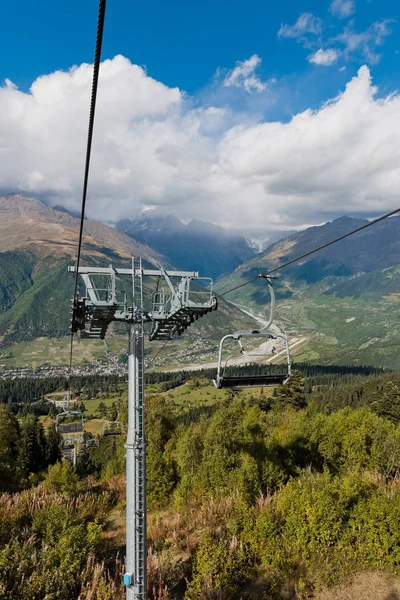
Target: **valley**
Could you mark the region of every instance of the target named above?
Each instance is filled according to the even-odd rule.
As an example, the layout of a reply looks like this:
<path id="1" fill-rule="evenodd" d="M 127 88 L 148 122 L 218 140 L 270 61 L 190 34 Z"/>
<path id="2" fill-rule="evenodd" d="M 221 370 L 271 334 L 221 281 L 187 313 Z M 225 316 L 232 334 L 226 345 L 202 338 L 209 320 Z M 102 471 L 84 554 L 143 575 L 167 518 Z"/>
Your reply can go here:
<path id="1" fill-rule="evenodd" d="M 336 245 L 279 273 L 275 283 L 277 294 L 277 321 L 281 321 L 293 342 L 292 349 L 296 360 L 323 362 L 327 364 L 373 364 L 390 368 L 399 367 L 400 331 L 397 306 L 400 292 L 399 275 L 399 218 L 395 217 Z M 0 199 L 0 216 L 5 232 L 0 245 L 0 332 L 3 358 L 0 369 L 54 367 L 66 367 L 68 363 L 67 337 L 69 317 L 68 307 L 74 281 L 65 273 L 74 251 L 67 241 L 76 235 L 78 220 L 67 212 L 52 209 L 34 199 L 13 195 Z M 257 281 L 226 295 L 218 311 L 192 327 L 181 340 L 175 340 L 155 358 L 153 368 L 179 368 L 186 364 L 190 369 L 214 363 L 219 340 L 227 332 L 254 326 L 263 322 L 262 314 L 268 310 L 268 295 L 264 281 Z M 345 217 L 320 227 L 314 227 L 280 240 L 258 255 L 242 254 L 240 260 L 244 261 L 216 282 L 216 293 L 221 294 L 262 272 L 312 249 L 315 245 L 352 230 L 365 221 Z M 162 244 L 153 249 L 115 229 L 93 221 L 85 221 L 84 260 L 96 264 L 128 265 L 131 254 L 139 255 L 149 264 L 162 260 L 167 267 L 172 257 L 164 260 L 160 252 Z M 115 353 L 123 362 L 127 338 L 120 328 L 112 328 L 104 343 L 86 341 L 74 344 L 76 365 L 84 365 L 95 360 L 107 361 L 107 352 Z M 124 224 L 120 228 L 146 232 L 146 239 L 155 240 L 160 228 L 166 227 L 164 247 L 169 245 L 178 233 L 189 237 L 197 226 L 194 222 L 188 230 L 174 220 L 156 218 L 153 225 L 148 218 L 136 224 Z M 209 228 L 198 223 L 200 237 L 193 240 L 200 262 L 204 259 L 209 265 L 210 257 L 202 259 L 203 251 L 209 253 L 210 236 L 219 235 L 216 229 Z M 149 362 L 159 353 L 160 344 L 147 344 L 146 355 Z M 173 263 L 173 268 L 186 268 L 187 262 Z M 239 238 L 232 237 L 230 242 L 234 248 Z M 147 289 L 150 298 L 153 290 Z"/>

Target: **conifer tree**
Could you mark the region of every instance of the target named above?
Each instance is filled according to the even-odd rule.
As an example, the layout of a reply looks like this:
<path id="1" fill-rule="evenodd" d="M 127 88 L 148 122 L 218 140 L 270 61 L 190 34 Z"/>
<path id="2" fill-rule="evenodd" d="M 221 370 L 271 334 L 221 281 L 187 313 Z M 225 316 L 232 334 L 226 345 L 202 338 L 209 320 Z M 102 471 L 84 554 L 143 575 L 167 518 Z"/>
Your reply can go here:
<path id="1" fill-rule="evenodd" d="M 304 382 L 300 371 L 294 370 L 287 384 L 277 388 L 277 392 L 274 401 L 275 406 L 291 406 L 295 408 L 304 408 L 306 405 L 304 386 Z"/>
<path id="2" fill-rule="evenodd" d="M 20 453 L 20 466 L 23 476 L 27 477 L 31 473 L 37 473 L 46 467 L 46 439 L 44 434 L 43 427 L 35 415 L 28 415 L 23 424 L 21 430 Z"/>
<path id="3" fill-rule="evenodd" d="M 7 411 L 4 406 L 0 406 L 0 491 L 11 491 L 17 488 L 18 484 L 18 476 L 16 468 L 19 452 L 19 448 L 20 430 L 18 422 L 15 416 Z"/>
<path id="4" fill-rule="evenodd" d="M 61 448 L 62 436 L 58 433 L 53 425 L 49 425 L 47 429 L 46 436 L 46 448 L 45 452 L 46 464 L 49 465 L 53 464 L 60 460 L 61 460 Z"/>
<path id="5" fill-rule="evenodd" d="M 400 422 L 400 388 L 391 381 L 388 381 L 379 399 L 376 403 L 376 411 L 379 416 L 382 416 L 396 423 Z"/>

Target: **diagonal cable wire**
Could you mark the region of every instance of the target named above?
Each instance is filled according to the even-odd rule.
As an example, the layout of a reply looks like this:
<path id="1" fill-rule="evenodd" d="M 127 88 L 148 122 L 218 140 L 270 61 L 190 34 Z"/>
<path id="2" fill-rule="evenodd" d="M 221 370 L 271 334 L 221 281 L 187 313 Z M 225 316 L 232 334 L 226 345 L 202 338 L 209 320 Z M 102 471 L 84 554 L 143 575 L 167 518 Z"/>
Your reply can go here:
<path id="1" fill-rule="evenodd" d="M 227 291 L 220 294 L 216 294 L 216 298 L 220 298 L 224 296 L 229 293 L 230 293 L 247 285 L 257 280 L 263 276 L 260 274 L 247 281 L 228 290 Z"/>
<path id="2" fill-rule="evenodd" d="M 87 142 L 86 156 L 83 187 L 79 235 L 76 265 L 75 281 L 74 288 L 74 300 L 77 294 L 79 271 L 82 244 L 86 202 L 90 164 L 94 125 L 96 104 L 101 56 L 106 6 L 106 0 L 99 0 L 98 18 L 97 25 L 92 85 Z M 71 331 L 70 354 L 70 373 L 72 368 L 73 348 L 73 334 Z"/>
<path id="3" fill-rule="evenodd" d="M 367 223 L 331 241 L 320 246 L 315 249 L 285 263 L 266 272 L 261 274 L 261 276 L 267 276 L 305 258 L 338 242 L 378 223 L 400 212 L 400 207 Z"/>
<path id="4" fill-rule="evenodd" d="M 146 371 L 148 371 L 152 366 L 157 358 L 165 348 L 167 345 L 171 340 L 171 338 L 168 338 L 162 346 L 157 352 L 156 354 L 151 360 L 147 366 L 145 370 Z"/>
<path id="5" fill-rule="evenodd" d="M 316 253 L 340 241 L 372 226 L 390 217 L 400 213 L 400 208 L 398 208 L 377 218 L 343 235 L 312 250 L 274 268 L 262 273 L 251 279 L 222 293 L 217 295 L 217 297 L 222 297 L 255 281 L 260 278 L 269 276 L 276 272 Z"/>

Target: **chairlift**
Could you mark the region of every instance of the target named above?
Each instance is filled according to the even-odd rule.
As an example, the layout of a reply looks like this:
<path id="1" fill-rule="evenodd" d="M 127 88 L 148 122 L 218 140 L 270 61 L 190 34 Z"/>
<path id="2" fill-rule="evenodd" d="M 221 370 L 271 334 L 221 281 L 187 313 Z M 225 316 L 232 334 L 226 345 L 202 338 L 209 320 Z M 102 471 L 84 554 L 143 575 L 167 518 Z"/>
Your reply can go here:
<path id="1" fill-rule="evenodd" d="M 121 422 L 118 418 L 117 420 L 113 421 L 105 421 L 103 425 L 103 428 L 102 433 L 103 437 L 110 437 L 122 435 L 124 432 L 123 426 Z"/>
<path id="2" fill-rule="evenodd" d="M 62 449 L 68 451 L 66 450 L 71 450 L 74 448 L 75 444 L 75 440 L 72 438 L 65 438 L 62 443 Z"/>
<path id="3" fill-rule="evenodd" d="M 84 420 L 83 413 L 79 411 L 64 410 L 56 416 L 56 422 L 55 427 L 57 432 L 61 434 L 80 433 L 84 431 Z"/>
<path id="4" fill-rule="evenodd" d="M 61 450 L 63 459 L 66 460 L 73 462 L 75 443 L 73 439 L 71 438 L 67 438 L 63 440 L 63 441 Z"/>
<path id="5" fill-rule="evenodd" d="M 62 454 L 63 459 L 72 463 L 74 462 L 73 450 L 64 450 L 63 449 Z"/>
<path id="6" fill-rule="evenodd" d="M 97 437 L 84 439 L 83 437 L 79 438 L 76 438 L 80 444 L 79 449 L 77 453 L 77 457 L 81 457 L 85 454 L 86 450 L 92 448 L 99 447 L 99 440 Z"/>
<path id="7" fill-rule="evenodd" d="M 270 277 L 266 277 L 271 299 L 270 312 L 270 316 L 267 324 L 262 328 L 258 330 L 248 330 L 238 331 L 224 336 L 220 342 L 219 351 L 217 373 L 216 377 L 213 381 L 214 386 L 218 389 L 234 389 L 278 386 L 285 385 L 289 380 L 291 376 L 291 361 L 289 344 L 286 334 L 277 328 L 271 329 L 274 320 L 275 308 L 275 296 Z M 229 370 L 233 368 L 228 366 L 229 361 L 233 358 L 233 355 L 228 356 L 223 362 L 223 351 L 225 342 L 231 339 L 237 341 L 240 349 L 241 354 L 246 356 L 250 359 L 256 357 L 261 360 L 277 353 L 275 346 L 275 340 L 280 340 L 283 344 L 283 350 L 286 361 L 286 366 L 277 373 L 270 373 L 267 366 L 262 374 L 229 374 Z M 247 353 L 244 348 L 242 339 L 257 339 L 265 341 L 270 340 L 272 349 L 270 353 L 264 352 L 260 353 Z"/>

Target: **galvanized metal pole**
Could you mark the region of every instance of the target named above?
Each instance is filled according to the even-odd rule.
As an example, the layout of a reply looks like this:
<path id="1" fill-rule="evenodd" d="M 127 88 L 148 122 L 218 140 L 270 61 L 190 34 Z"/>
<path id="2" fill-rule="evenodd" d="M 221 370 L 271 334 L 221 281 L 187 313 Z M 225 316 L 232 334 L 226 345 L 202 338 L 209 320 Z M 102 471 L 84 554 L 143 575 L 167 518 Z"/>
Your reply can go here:
<path id="1" fill-rule="evenodd" d="M 129 325 L 128 376 L 128 429 L 126 446 L 126 572 L 124 576 L 124 582 L 126 586 L 126 600 L 146 600 L 147 596 L 146 565 L 147 552 L 146 535 L 146 464 L 145 441 L 144 412 L 144 372 L 143 349 L 143 321 Z"/>

